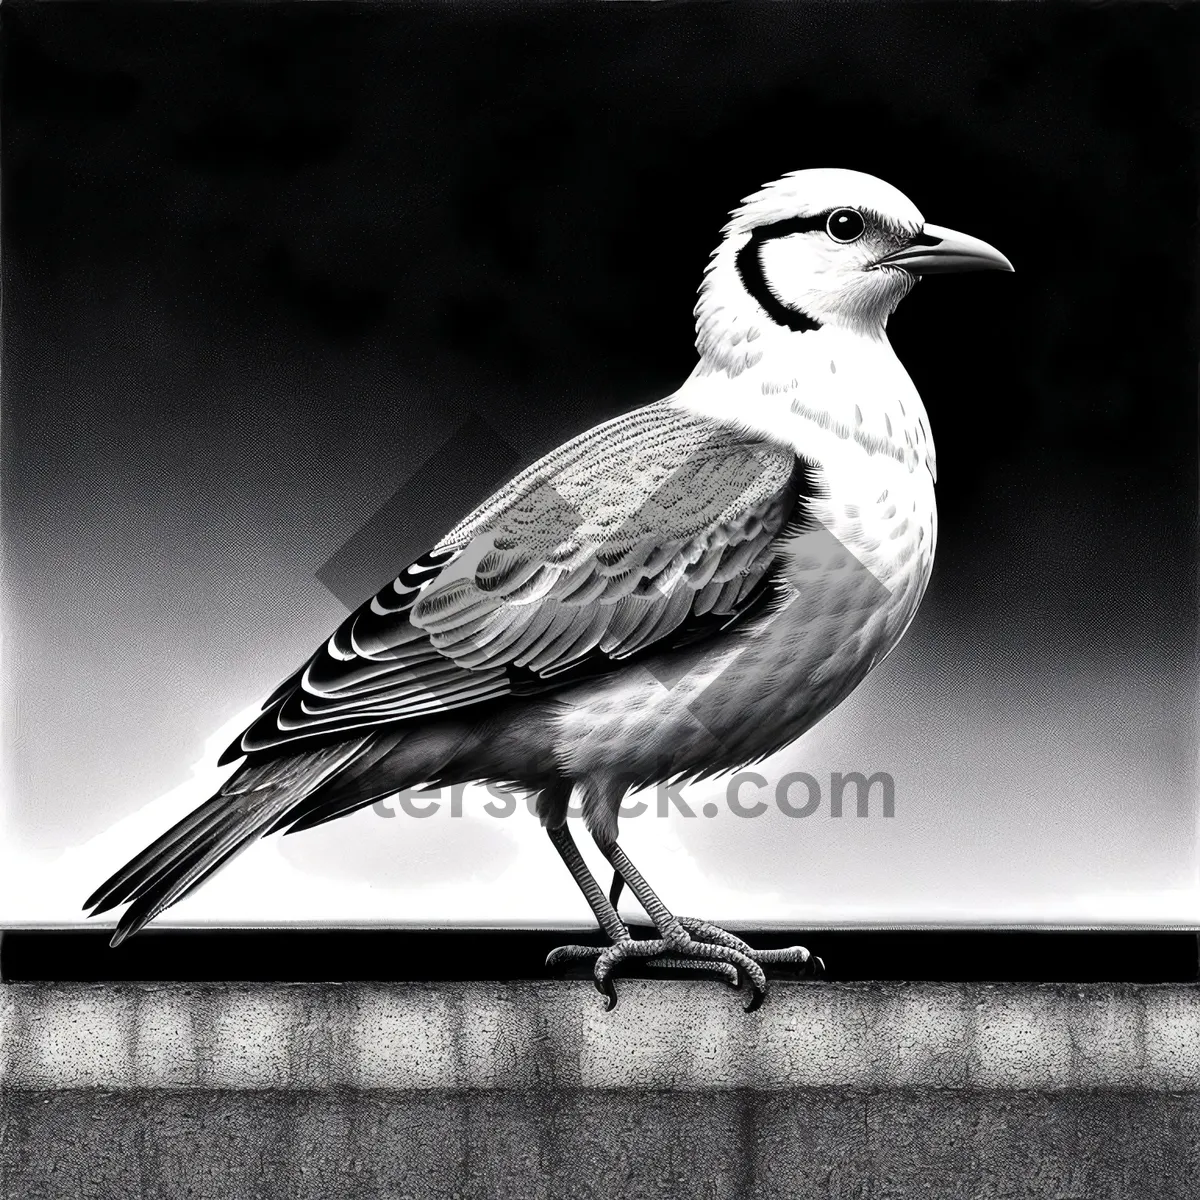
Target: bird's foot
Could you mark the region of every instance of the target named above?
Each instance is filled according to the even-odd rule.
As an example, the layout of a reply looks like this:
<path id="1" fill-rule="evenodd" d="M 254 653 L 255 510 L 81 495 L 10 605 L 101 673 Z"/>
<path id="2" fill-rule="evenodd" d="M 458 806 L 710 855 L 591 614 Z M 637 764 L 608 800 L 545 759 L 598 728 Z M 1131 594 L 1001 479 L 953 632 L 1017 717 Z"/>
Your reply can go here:
<path id="1" fill-rule="evenodd" d="M 614 969 L 626 959 L 639 958 L 647 959 L 647 965 L 657 969 L 687 973 L 716 974 L 734 989 L 739 987 L 740 978 L 737 967 L 731 963 L 706 959 L 696 960 L 674 957 L 654 957 L 668 945 L 664 940 L 640 941 L 630 937 L 621 940 L 608 947 L 577 945 L 565 945 L 552 950 L 546 960 L 547 967 L 559 967 L 581 961 L 595 959 L 593 975 L 597 988 L 606 999 L 606 1010 L 611 1011 L 618 1001 L 613 976 Z"/>
<path id="2" fill-rule="evenodd" d="M 807 978 L 819 978 L 824 972 L 824 964 L 822 959 L 811 954 L 805 947 L 795 946 L 774 950 L 757 950 L 738 937 L 719 927 L 703 920 L 681 916 L 676 919 L 693 939 L 726 947 L 737 951 L 761 965 L 793 965 L 801 967 Z"/>
<path id="3" fill-rule="evenodd" d="M 593 976 L 597 988 L 606 998 L 608 1011 L 615 1007 L 617 999 L 613 974 L 620 964 L 631 959 L 642 959 L 649 967 L 674 971 L 715 973 L 736 989 L 742 976 L 749 982 L 751 995 L 745 1010 L 754 1011 L 766 996 L 766 978 L 758 962 L 734 946 L 711 939 L 698 941 L 688 931 L 682 937 L 646 939 L 623 938 L 606 947 L 571 945 L 555 948 L 546 959 L 546 966 L 551 967 L 594 958 Z M 734 941 L 738 940 L 714 927 L 707 927 Z"/>

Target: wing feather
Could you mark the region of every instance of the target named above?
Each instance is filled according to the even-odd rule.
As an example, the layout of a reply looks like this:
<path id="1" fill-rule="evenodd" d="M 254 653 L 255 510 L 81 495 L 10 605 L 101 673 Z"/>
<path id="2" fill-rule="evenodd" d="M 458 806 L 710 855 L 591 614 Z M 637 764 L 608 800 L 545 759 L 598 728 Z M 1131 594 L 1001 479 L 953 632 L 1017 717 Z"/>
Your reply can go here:
<path id="1" fill-rule="evenodd" d="M 562 686 L 591 671 L 612 668 L 640 654 L 735 619 L 773 565 L 779 533 L 802 514 L 815 486 L 811 470 L 790 448 L 660 402 L 595 428 L 527 469 L 349 617 L 308 663 L 275 692 L 256 721 L 226 752 L 223 762 L 246 753 L 266 755 L 306 742 Z"/>

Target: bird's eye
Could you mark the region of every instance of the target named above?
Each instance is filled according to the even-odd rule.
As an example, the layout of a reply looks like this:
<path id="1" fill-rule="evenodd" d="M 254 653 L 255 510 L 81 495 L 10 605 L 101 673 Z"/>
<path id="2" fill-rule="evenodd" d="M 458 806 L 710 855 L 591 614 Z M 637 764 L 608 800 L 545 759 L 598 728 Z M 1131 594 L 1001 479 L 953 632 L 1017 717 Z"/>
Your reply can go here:
<path id="1" fill-rule="evenodd" d="M 865 221 L 861 213 L 854 209 L 842 208 L 831 213 L 826 224 L 826 231 L 833 240 L 840 243 L 849 243 L 858 239 L 865 230 Z"/>

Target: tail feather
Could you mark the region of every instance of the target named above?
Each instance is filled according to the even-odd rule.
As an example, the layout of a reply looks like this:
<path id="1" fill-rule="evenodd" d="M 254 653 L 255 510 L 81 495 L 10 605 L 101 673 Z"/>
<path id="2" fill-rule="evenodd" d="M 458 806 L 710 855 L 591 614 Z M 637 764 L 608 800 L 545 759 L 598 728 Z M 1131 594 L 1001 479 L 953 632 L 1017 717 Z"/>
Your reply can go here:
<path id="1" fill-rule="evenodd" d="M 140 884 L 119 902 L 135 906 L 140 901 L 147 904 L 151 903 L 151 895 L 167 882 L 180 884 L 203 861 L 207 861 L 221 839 L 219 832 L 215 839 L 209 839 L 198 845 L 194 841 L 158 864 L 154 873 L 147 873 Z M 209 827 L 211 832 L 217 830 L 224 824 L 228 828 L 228 819 L 224 822 L 215 822 Z"/>
<path id="2" fill-rule="evenodd" d="M 398 789 L 394 783 L 380 780 L 374 770 L 393 750 L 400 739 L 380 738 L 352 763 L 307 796 L 304 801 L 285 812 L 272 828 L 271 833 L 281 829 L 288 833 L 300 832 L 352 812 L 392 793 Z"/>
<path id="3" fill-rule="evenodd" d="M 290 811 L 276 826 L 283 829 L 286 834 L 298 833 L 321 825 L 351 813 L 395 793 L 396 788 L 357 788 L 351 792 L 339 791 L 322 804 L 307 811 L 303 817 L 293 820 Z"/>
<path id="4" fill-rule="evenodd" d="M 311 791 L 302 801 L 282 814 L 270 831 L 300 832 L 343 816 L 407 787 L 436 778 L 444 772 L 471 735 L 471 728 L 460 723 L 448 723 L 439 728 L 422 730 L 420 736 L 415 738 L 408 732 L 389 735 L 378 733 L 370 745 L 351 763 Z M 403 757 L 395 753 L 402 744 L 406 747 Z M 385 770 L 377 770 L 390 758 Z"/>
<path id="5" fill-rule="evenodd" d="M 255 839 L 271 830 L 287 811 L 300 804 L 333 775 L 349 766 L 372 740 L 368 737 L 279 760 L 247 766 L 224 785 L 221 791 L 171 829 L 98 888 L 84 905 L 95 915 L 127 902 L 129 906 L 118 924 L 111 943 L 115 947 L 200 884 Z"/>
<path id="6" fill-rule="evenodd" d="M 86 901 L 83 908 L 92 910 L 91 915 L 98 915 L 134 898 L 155 873 L 167 868 L 213 829 L 229 801 L 225 794 L 218 794 L 161 836 L 104 883 Z"/>
<path id="7" fill-rule="evenodd" d="M 149 878 L 132 898 L 128 908 L 120 919 L 110 944 L 115 947 L 141 929 L 163 911 L 207 879 L 230 859 L 244 849 L 262 833 L 264 822 L 261 815 L 235 814 L 226 822 L 215 843 L 197 847 L 176 862 Z M 278 805 L 288 803 L 286 796 L 278 797 L 268 811 L 267 820 L 273 819 L 278 810 Z"/>

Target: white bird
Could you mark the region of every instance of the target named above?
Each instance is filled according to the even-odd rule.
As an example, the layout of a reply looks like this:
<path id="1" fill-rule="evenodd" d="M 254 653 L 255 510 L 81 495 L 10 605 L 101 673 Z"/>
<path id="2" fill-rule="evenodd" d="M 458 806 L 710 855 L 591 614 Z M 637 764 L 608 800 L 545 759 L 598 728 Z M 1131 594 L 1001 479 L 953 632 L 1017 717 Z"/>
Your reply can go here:
<path id="1" fill-rule="evenodd" d="M 555 950 L 552 964 L 593 957 L 596 985 L 615 1003 L 611 974 L 628 957 L 749 980 L 753 1008 L 766 993 L 762 962 L 808 963 L 807 950 L 759 951 L 710 923 L 673 916 L 617 844 L 617 813 L 626 792 L 663 781 L 712 775 L 756 761 L 793 741 L 845 698 L 897 643 L 915 614 L 929 579 L 936 544 L 935 455 L 925 408 L 885 334 L 888 317 L 923 273 L 1012 268 L 1006 257 L 982 241 L 927 223 L 906 196 L 875 177 L 842 169 L 796 171 L 764 187 L 736 208 L 704 275 L 696 308 L 698 364 L 675 394 L 586 431 L 523 471 L 347 619 L 306 664 L 278 688 L 222 761 L 245 760 L 219 792 L 101 886 L 85 905 L 99 913 L 128 902 L 112 940 L 115 945 L 172 905 L 260 835 L 311 828 L 406 788 L 466 781 L 492 782 L 536 791 L 539 816 L 612 944 Z M 587 870 L 565 822 L 573 792 L 588 830 L 615 871 L 612 900 Z M 624 882 L 657 928 L 658 938 L 634 939 L 614 908 Z"/>

